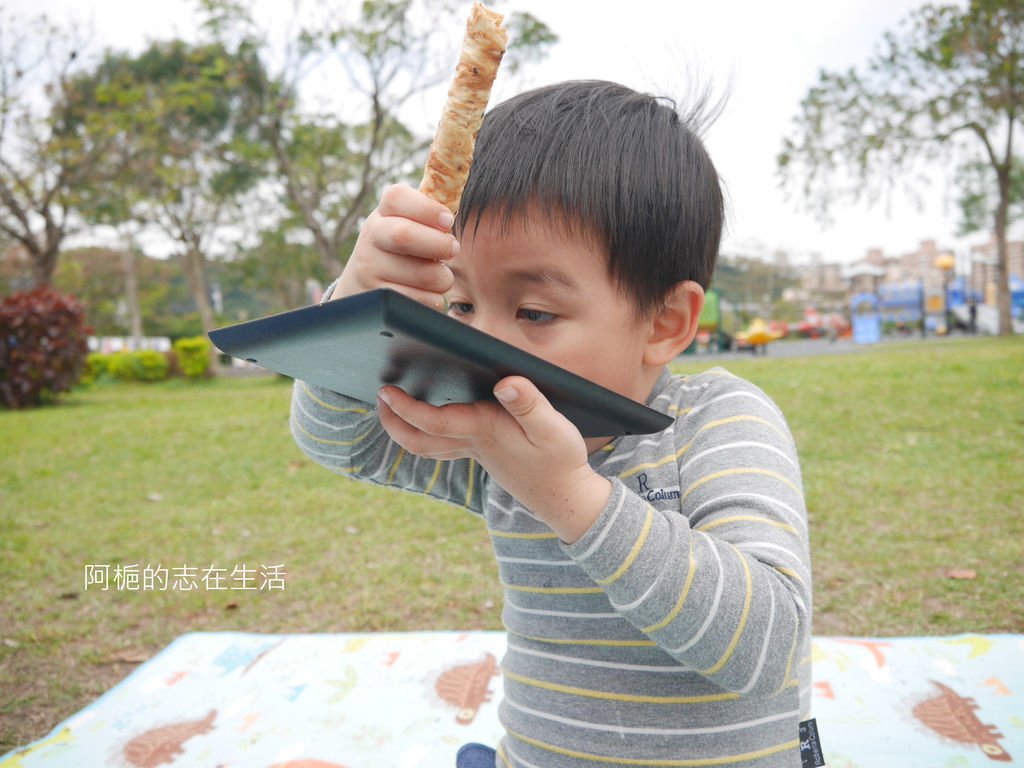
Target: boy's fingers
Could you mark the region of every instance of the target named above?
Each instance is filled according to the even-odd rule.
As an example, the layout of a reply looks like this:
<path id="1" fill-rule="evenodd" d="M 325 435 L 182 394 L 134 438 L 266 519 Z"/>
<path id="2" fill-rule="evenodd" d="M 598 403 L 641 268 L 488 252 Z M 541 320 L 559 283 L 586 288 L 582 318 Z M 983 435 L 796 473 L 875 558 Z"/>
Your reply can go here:
<path id="1" fill-rule="evenodd" d="M 454 283 L 454 278 L 450 269 L 443 263 L 430 259 L 425 259 L 394 254 L 382 254 L 377 266 L 376 278 L 383 283 L 392 283 L 438 294 L 444 294 L 450 291 Z"/>
<path id="2" fill-rule="evenodd" d="M 395 386 L 385 386 L 378 392 L 378 396 L 395 415 L 407 424 L 426 435 L 438 437 L 459 439 L 473 435 L 475 422 L 468 413 L 466 408 L 456 404 L 439 407 L 417 400 Z"/>
<path id="3" fill-rule="evenodd" d="M 373 230 L 371 240 L 373 245 L 382 251 L 432 260 L 446 260 L 452 258 L 458 251 L 458 243 L 452 234 L 423 224 L 414 220 L 397 216 L 381 216 Z"/>
<path id="4" fill-rule="evenodd" d="M 382 195 L 378 210 L 381 216 L 393 216 L 410 219 L 443 232 L 448 232 L 454 222 L 454 217 L 447 207 L 408 185 L 394 185 L 387 188 Z"/>
<path id="5" fill-rule="evenodd" d="M 501 404 L 519 423 L 529 440 L 536 444 L 563 434 L 565 425 L 571 425 L 565 417 L 557 411 L 531 381 L 521 376 L 510 376 L 498 382 L 494 389 L 494 394 Z"/>
<path id="6" fill-rule="evenodd" d="M 378 417 L 383 428 L 394 441 L 412 454 L 427 458 L 447 460 L 466 458 L 470 456 L 465 438 L 445 434 L 447 427 L 442 423 L 424 425 L 423 419 L 416 416 L 409 416 L 410 409 L 422 416 L 421 406 L 434 412 L 445 410 L 418 401 L 389 386 L 378 393 Z"/>

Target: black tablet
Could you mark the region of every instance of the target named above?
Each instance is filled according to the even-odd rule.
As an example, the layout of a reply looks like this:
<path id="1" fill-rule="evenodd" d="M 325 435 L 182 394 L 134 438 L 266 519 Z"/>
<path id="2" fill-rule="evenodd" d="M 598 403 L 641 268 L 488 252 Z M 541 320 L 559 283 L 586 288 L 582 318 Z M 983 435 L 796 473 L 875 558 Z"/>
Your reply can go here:
<path id="1" fill-rule="evenodd" d="M 501 378 L 512 374 L 528 377 L 559 411 L 575 424 L 585 438 L 659 432 L 672 422 L 671 418 L 390 290 L 380 289 L 210 331 L 210 339 L 223 352 L 296 379 L 303 380 L 368 403 L 374 403 L 380 386 L 392 383 L 418 399 L 435 405 L 493 399 L 492 389 Z"/>

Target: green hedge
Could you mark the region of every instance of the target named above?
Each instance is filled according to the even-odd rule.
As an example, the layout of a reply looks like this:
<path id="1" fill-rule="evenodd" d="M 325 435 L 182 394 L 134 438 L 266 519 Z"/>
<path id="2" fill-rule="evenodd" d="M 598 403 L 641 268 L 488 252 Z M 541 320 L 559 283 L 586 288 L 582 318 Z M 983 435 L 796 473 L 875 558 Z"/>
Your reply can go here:
<path id="1" fill-rule="evenodd" d="M 196 381 L 210 374 L 210 354 L 212 345 L 205 336 L 178 339 L 173 345 L 173 352 L 163 353 L 151 350 L 121 351 L 109 354 L 96 352 L 87 355 L 80 384 L 89 385 L 105 379 L 130 382 L 150 382 L 161 381 L 179 374 Z"/>
<path id="2" fill-rule="evenodd" d="M 82 385 L 90 385 L 102 379 L 108 378 L 112 375 L 110 369 L 110 363 L 113 355 L 104 353 L 94 352 L 86 356 L 85 367 L 80 382 Z"/>
<path id="3" fill-rule="evenodd" d="M 153 382 L 167 379 L 170 369 L 170 364 L 164 354 L 151 350 L 141 350 L 137 351 L 121 351 L 109 356 L 108 371 L 116 379 L 123 381 Z"/>
<path id="4" fill-rule="evenodd" d="M 205 336 L 195 336 L 197 337 L 181 338 L 174 342 L 173 347 L 178 366 L 183 374 L 190 379 L 195 380 L 205 377 L 209 370 L 211 343 Z"/>

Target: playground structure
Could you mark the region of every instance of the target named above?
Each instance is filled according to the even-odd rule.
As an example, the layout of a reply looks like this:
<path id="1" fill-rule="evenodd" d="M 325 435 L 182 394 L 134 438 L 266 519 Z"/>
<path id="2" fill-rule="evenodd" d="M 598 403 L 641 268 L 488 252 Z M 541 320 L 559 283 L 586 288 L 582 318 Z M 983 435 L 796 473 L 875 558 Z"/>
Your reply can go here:
<path id="1" fill-rule="evenodd" d="M 699 347 L 718 352 L 729 351 L 736 335 L 736 312 L 731 303 L 721 296 L 721 292 L 715 288 L 709 288 L 705 293 L 705 302 L 699 318 L 697 337 L 684 353 L 693 355 Z"/>
<path id="2" fill-rule="evenodd" d="M 878 267 L 844 273 L 854 291 L 849 300 L 847 317 L 835 312 L 825 314 L 812 307 L 805 307 L 803 321 L 787 323 L 756 318 L 745 328 L 741 327 L 737 308 L 715 288 L 707 290 L 696 337 L 684 354 L 693 354 L 700 350 L 709 352 L 740 351 L 764 352 L 773 341 L 787 337 L 839 339 L 847 337 L 860 344 L 875 344 L 888 335 L 945 335 L 955 331 L 993 335 L 998 334 L 998 312 L 995 306 L 994 285 L 989 285 L 984 293 L 971 287 L 967 276 L 954 274 L 956 261 L 951 254 L 943 254 L 934 261 L 935 272 L 921 279 L 880 283 L 886 272 Z M 1010 274 L 1011 310 L 1014 333 L 1024 334 L 1024 279 Z M 855 278 L 870 277 L 869 286 Z M 859 281 L 862 291 L 855 292 Z"/>
<path id="3" fill-rule="evenodd" d="M 833 339 L 846 336 L 850 331 L 850 323 L 839 313 L 824 314 L 812 307 L 805 308 L 803 320 L 790 323 L 757 317 L 745 328 L 741 327 L 737 308 L 714 287 L 705 292 L 705 301 L 698 323 L 698 335 L 683 354 L 694 354 L 700 350 L 710 352 L 741 351 L 764 352 L 768 344 L 776 340 L 788 337 Z"/>
<path id="4" fill-rule="evenodd" d="M 756 355 L 760 349 L 762 354 L 766 354 L 768 344 L 784 336 L 783 331 L 770 327 L 768 323 L 761 318 L 755 318 L 747 329 L 736 334 L 737 348 L 748 348 Z"/>
<path id="5" fill-rule="evenodd" d="M 975 306 L 974 328 L 977 332 L 992 335 L 998 334 L 998 311 L 993 297 L 982 297 L 976 293 L 969 295 L 963 278 L 959 277 L 950 285 L 949 296 L 949 308 L 958 326 L 971 328 L 971 300 Z M 1009 279 L 1011 298 L 1011 313 L 1014 331 L 1019 334 L 1024 333 L 1024 279 L 1012 274 Z"/>
<path id="6" fill-rule="evenodd" d="M 850 305 L 854 328 L 854 340 L 860 343 L 877 343 L 885 333 L 935 335 L 946 335 L 956 328 L 970 332 L 994 335 L 998 332 L 998 313 L 995 306 L 976 291 L 970 291 L 965 276 L 957 276 L 941 287 L 929 289 L 920 281 L 880 284 L 874 293 L 859 293 L 852 297 Z M 1011 301 L 1014 330 L 1018 333 L 1024 333 L 1024 280 L 1011 275 Z"/>

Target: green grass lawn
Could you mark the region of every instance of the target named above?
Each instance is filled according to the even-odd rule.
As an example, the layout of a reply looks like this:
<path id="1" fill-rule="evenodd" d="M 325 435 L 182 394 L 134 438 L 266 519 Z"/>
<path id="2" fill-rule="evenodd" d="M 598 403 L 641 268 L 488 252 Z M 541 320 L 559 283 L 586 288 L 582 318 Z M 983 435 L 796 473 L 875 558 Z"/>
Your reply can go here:
<path id="1" fill-rule="evenodd" d="M 53 407 L 0 415 L 0 753 L 42 736 L 182 633 L 198 629 L 291 632 L 500 628 L 500 594 L 484 525 L 462 510 L 342 479 L 306 461 L 292 443 L 287 424 L 290 385 L 277 377 L 209 382 L 103 386 L 75 393 Z M 811 524 L 815 567 L 815 634 L 886 635 L 1024 630 L 1024 339 L 906 343 L 834 357 L 727 360 L 724 367 L 762 386 L 785 410 L 800 448 Z M 167 569 L 170 582 L 182 566 L 224 575 L 223 589 L 118 589 L 112 578 L 118 564 Z M 241 590 L 234 568 L 258 568 L 283 564 L 285 589 Z M 86 565 L 110 566 L 107 591 L 84 584 Z M 715 364 L 712 358 L 682 358 L 678 371 L 697 370 Z"/>

